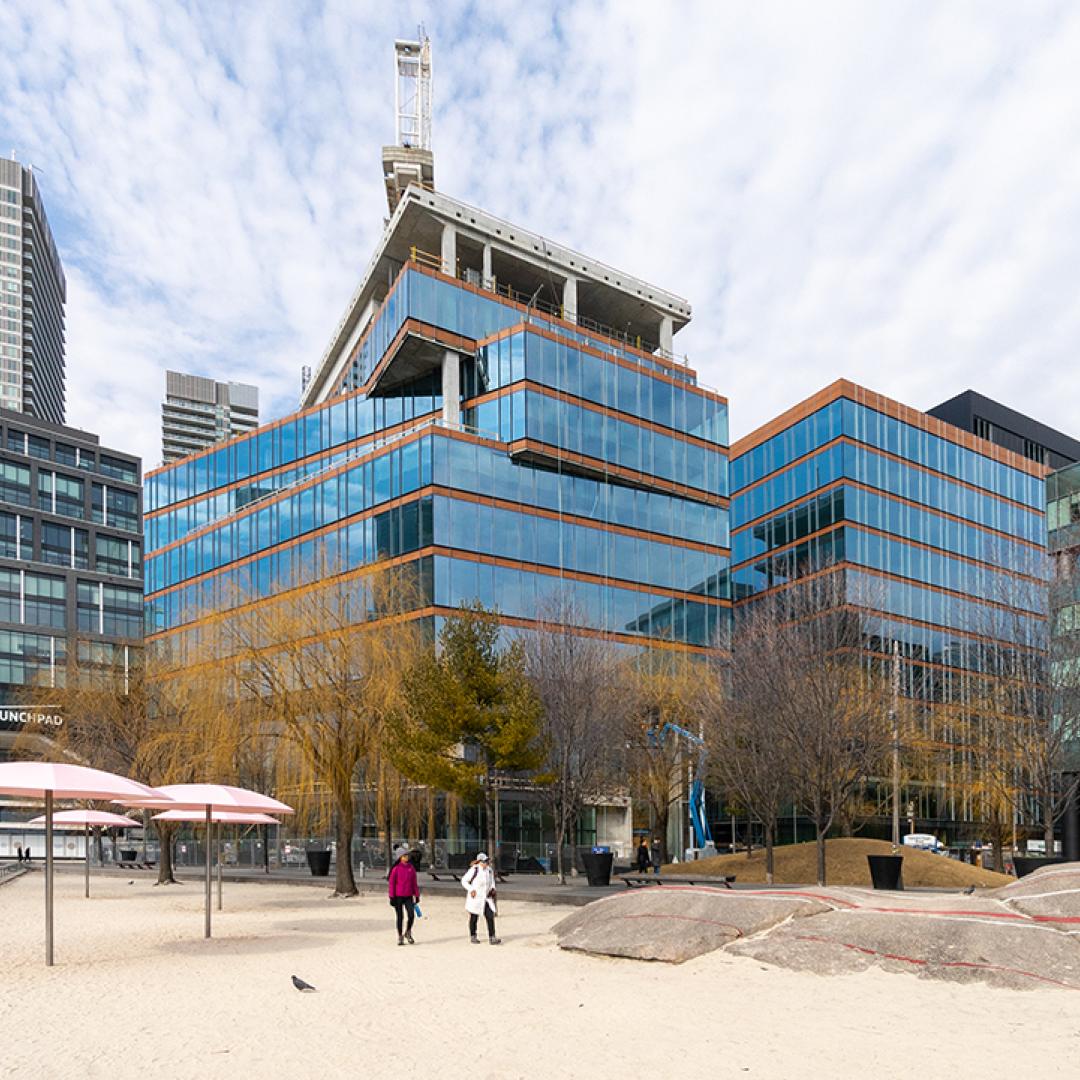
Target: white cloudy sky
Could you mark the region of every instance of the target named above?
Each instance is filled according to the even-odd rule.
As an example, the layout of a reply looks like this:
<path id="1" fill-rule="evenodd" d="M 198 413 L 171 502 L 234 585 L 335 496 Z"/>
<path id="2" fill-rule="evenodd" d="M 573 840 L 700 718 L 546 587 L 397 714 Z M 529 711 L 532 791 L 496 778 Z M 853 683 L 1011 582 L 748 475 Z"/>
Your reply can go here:
<path id="1" fill-rule="evenodd" d="M 36 165 L 68 276 L 69 420 L 157 464 L 163 371 L 170 366 L 259 384 L 266 416 L 287 412 L 297 400 L 301 364 L 317 362 L 375 244 L 385 211 L 379 147 L 392 139 L 392 40 L 425 23 L 434 46 L 438 187 L 688 297 L 696 318 L 676 340 L 709 384 L 729 395 L 736 437 L 842 374 L 921 408 L 971 386 L 1077 435 L 1080 394 L 1080 6 L 1072 3 L 913 2 L 719 3 L 327 3 L 5 0 L 0 9 L 0 148 Z"/>

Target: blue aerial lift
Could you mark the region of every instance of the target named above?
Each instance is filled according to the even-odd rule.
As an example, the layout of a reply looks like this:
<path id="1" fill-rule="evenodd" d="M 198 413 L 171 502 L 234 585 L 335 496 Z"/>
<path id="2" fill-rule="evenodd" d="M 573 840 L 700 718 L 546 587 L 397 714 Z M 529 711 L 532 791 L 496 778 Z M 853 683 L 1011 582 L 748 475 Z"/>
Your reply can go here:
<path id="1" fill-rule="evenodd" d="M 667 722 L 659 730 L 653 729 L 648 732 L 649 741 L 656 747 L 662 747 L 668 734 L 678 735 L 698 747 L 698 755 L 692 778 L 688 807 L 690 824 L 697 850 L 715 854 L 715 847 L 706 814 L 704 774 L 704 767 L 707 756 L 707 749 L 703 738 L 678 725 Z"/>

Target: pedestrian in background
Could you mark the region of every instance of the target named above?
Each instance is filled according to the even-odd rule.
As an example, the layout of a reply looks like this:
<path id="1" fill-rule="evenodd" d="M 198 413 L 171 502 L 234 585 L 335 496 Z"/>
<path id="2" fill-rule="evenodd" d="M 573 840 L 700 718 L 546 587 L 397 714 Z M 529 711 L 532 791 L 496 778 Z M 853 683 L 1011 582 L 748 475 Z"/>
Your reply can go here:
<path id="1" fill-rule="evenodd" d="M 486 853 L 480 851 L 461 881 L 467 893 L 465 905 L 469 916 L 469 930 L 471 943 L 480 943 L 477 933 L 479 916 L 484 916 L 487 927 L 490 945 L 502 944 L 495 931 L 496 903 L 495 876 Z"/>
<path id="2" fill-rule="evenodd" d="M 398 860 L 391 869 L 388 879 L 389 900 L 396 913 L 396 924 L 399 946 L 415 943 L 412 935 L 415 913 L 415 906 L 419 899 L 419 888 L 416 871 L 411 861 L 409 851 L 404 849 L 400 851 Z"/>
<path id="3" fill-rule="evenodd" d="M 639 843 L 636 856 L 636 865 L 639 874 L 647 874 L 651 865 L 651 857 L 648 844 L 646 839 L 642 837 Z"/>

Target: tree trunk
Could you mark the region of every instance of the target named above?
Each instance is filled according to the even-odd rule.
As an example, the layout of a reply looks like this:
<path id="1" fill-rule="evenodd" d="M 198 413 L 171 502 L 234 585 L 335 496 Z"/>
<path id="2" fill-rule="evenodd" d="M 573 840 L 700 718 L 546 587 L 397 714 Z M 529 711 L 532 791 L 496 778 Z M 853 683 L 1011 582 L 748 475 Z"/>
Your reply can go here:
<path id="1" fill-rule="evenodd" d="M 158 869 L 158 878 L 156 884 L 160 885 L 169 884 L 177 884 L 173 871 L 172 846 L 174 827 L 169 825 L 158 822 L 156 826 L 160 843 L 160 853 Z"/>
<path id="2" fill-rule="evenodd" d="M 428 793 L 427 820 L 427 837 L 429 866 L 434 868 L 436 864 L 436 842 L 437 830 L 436 826 L 437 816 L 437 794 L 433 788 L 429 788 Z"/>
<path id="3" fill-rule="evenodd" d="M 1048 819 L 1044 824 L 1044 830 L 1043 835 L 1046 857 L 1052 857 L 1055 855 L 1054 838 L 1055 833 L 1054 822 L 1048 813 Z"/>
<path id="4" fill-rule="evenodd" d="M 351 784 L 346 783 L 339 786 L 335 794 L 336 858 L 335 890 L 334 895 L 338 897 L 350 897 L 358 894 L 352 867 L 352 843 L 354 828 L 354 805 Z"/>
<path id="5" fill-rule="evenodd" d="M 765 857 L 766 873 L 766 882 L 769 886 L 774 884 L 774 824 L 770 821 L 764 824 Z"/>
<path id="6" fill-rule="evenodd" d="M 670 811 L 670 806 L 666 806 L 661 809 L 657 809 L 656 820 L 659 833 L 660 855 L 661 866 L 669 862 L 668 853 L 668 830 Z"/>
<path id="7" fill-rule="evenodd" d="M 815 823 L 817 864 L 817 884 L 820 886 L 826 886 L 826 861 L 825 832 L 818 823 Z"/>
<path id="8" fill-rule="evenodd" d="M 565 824 L 561 825 L 557 824 L 555 832 L 556 846 L 556 863 L 560 886 L 566 884 L 566 876 L 563 851 L 566 833 Z M 561 820 L 561 814 L 559 814 L 557 819 Z"/>
<path id="9" fill-rule="evenodd" d="M 484 825 L 485 847 L 495 866 L 496 856 L 494 849 L 494 832 L 493 828 L 494 818 L 489 776 L 489 782 L 485 784 L 484 797 Z"/>

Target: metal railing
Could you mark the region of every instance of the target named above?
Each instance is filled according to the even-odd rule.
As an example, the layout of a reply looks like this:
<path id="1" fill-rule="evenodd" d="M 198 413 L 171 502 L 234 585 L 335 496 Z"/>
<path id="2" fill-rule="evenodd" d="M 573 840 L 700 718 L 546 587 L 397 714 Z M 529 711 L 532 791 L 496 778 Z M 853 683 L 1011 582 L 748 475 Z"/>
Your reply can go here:
<path id="1" fill-rule="evenodd" d="M 592 335 L 604 338 L 618 345 L 631 348 L 685 367 L 689 367 L 689 358 L 684 355 L 679 355 L 637 335 L 633 335 L 579 313 L 574 316 L 574 325 Z M 525 294 L 508 283 L 499 282 L 495 277 L 485 278 L 480 275 L 481 285 L 484 289 L 533 311 L 566 321 L 564 306 Z M 441 257 L 413 246 L 410 249 L 410 260 L 418 265 L 441 272 L 445 272 Z M 453 277 L 468 282 L 460 260 L 456 260 Z"/>

